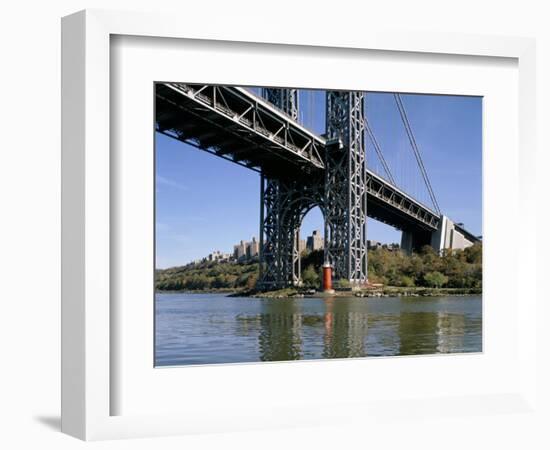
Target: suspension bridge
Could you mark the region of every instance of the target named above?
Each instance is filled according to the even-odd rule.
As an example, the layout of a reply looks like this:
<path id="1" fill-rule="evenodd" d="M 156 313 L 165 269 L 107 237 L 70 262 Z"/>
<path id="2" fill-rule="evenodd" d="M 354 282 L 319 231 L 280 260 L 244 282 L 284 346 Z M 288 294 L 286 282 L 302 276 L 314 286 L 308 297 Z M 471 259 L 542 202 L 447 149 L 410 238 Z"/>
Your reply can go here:
<path id="1" fill-rule="evenodd" d="M 365 113 L 365 92 L 326 91 L 326 129 L 323 135 L 316 134 L 298 122 L 299 110 L 298 89 L 263 88 L 261 96 L 241 87 L 180 83 L 156 83 L 156 131 L 259 173 L 261 178 L 260 234 L 260 276 L 258 284 L 261 289 L 272 289 L 301 284 L 299 231 L 302 220 L 312 208 L 319 207 L 323 213 L 325 225 L 325 262 L 331 266 L 333 279 L 346 279 L 354 286 L 367 284 L 367 238 L 366 221 L 368 216 L 402 231 L 401 247 L 408 253 L 430 244 L 438 253 L 445 249 L 461 249 L 480 241 L 477 237 L 444 215 L 440 209 L 402 100 L 399 94 L 394 94 L 395 102 L 422 179 L 431 200 L 430 207 L 402 189 L 397 184 Z M 367 137 L 372 144 L 384 174 L 376 173 L 367 166 L 366 145 Z"/>

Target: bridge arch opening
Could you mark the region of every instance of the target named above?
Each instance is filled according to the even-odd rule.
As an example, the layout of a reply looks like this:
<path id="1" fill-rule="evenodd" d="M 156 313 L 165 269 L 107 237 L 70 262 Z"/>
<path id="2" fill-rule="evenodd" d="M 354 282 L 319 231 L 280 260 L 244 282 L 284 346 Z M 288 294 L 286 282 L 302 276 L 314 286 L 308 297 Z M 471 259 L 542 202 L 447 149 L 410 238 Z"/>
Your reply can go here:
<path id="1" fill-rule="evenodd" d="M 320 268 L 324 261 L 325 231 L 325 217 L 321 206 L 312 203 L 302 214 L 299 227 L 297 231 L 299 262 L 300 271 L 299 274 L 299 284 L 303 286 L 314 288 L 318 288 L 321 283 L 321 279 Z"/>
<path id="2" fill-rule="evenodd" d="M 281 223 L 284 237 L 281 243 L 283 248 L 282 253 L 283 265 L 290 264 L 284 271 L 289 274 L 288 283 L 295 286 L 308 286 L 317 288 L 316 279 L 319 275 L 315 267 L 321 265 L 324 259 L 324 239 L 325 217 L 320 193 L 314 192 L 304 192 L 286 202 L 281 219 Z"/>

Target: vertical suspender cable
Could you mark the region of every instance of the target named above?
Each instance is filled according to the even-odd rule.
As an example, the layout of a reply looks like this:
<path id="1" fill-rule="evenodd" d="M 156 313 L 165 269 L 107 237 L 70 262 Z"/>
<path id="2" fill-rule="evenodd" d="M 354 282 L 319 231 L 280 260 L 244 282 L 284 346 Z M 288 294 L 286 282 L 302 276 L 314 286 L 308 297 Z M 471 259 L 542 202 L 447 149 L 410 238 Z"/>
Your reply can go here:
<path id="1" fill-rule="evenodd" d="M 401 97 L 399 93 L 394 93 L 394 97 L 411 146 L 421 173 L 427 188 L 431 200 L 438 214 L 441 214 L 441 212 L 429 179 L 427 172 L 425 167 L 411 127 Z"/>
<path id="2" fill-rule="evenodd" d="M 385 159 L 379 144 L 374 134 L 366 116 L 364 120 L 365 124 L 365 128 L 368 136 L 372 143 L 376 153 L 389 180 L 394 186 L 397 186 L 390 169 Z"/>

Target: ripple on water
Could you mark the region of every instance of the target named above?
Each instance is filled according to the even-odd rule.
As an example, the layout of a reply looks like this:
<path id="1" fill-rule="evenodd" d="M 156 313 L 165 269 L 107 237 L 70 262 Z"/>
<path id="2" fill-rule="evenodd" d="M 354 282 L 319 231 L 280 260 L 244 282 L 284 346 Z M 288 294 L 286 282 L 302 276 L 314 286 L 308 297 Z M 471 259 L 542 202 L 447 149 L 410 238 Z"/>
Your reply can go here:
<path id="1" fill-rule="evenodd" d="M 157 294 L 155 305 L 156 310 L 155 329 L 155 359 L 158 366 L 335 358 L 475 352 L 482 351 L 482 296 L 411 298 L 400 297 L 379 299 L 349 298 L 326 299 L 314 298 L 282 300 L 229 297 L 219 294 Z"/>

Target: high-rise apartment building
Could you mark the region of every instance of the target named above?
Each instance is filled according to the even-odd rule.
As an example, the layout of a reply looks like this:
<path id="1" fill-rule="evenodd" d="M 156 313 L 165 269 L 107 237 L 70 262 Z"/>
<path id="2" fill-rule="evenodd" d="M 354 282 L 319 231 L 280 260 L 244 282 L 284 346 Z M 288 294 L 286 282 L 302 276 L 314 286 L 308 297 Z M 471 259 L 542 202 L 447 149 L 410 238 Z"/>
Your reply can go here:
<path id="1" fill-rule="evenodd" d="M 312 235 L 307 237 L 307 249 L 311 251 L 320 250 L 324 248 L 324 240 L 319 230 L 314 230 L 312 234 Z"/>
<path id="2" fill-rule="evenodd" d="M 259 255 L 259 243 L 254 236 L 251 241 L 246 243 L 246 255 L 247 259 L 250 259 Z"/>
<path id="3" fill-rule="evenodd" d="M 237 261 L 246 257 L 247 242 L 242 240 L 241 239 L 240 243 L 234 246 L 234 257 Z"/>

